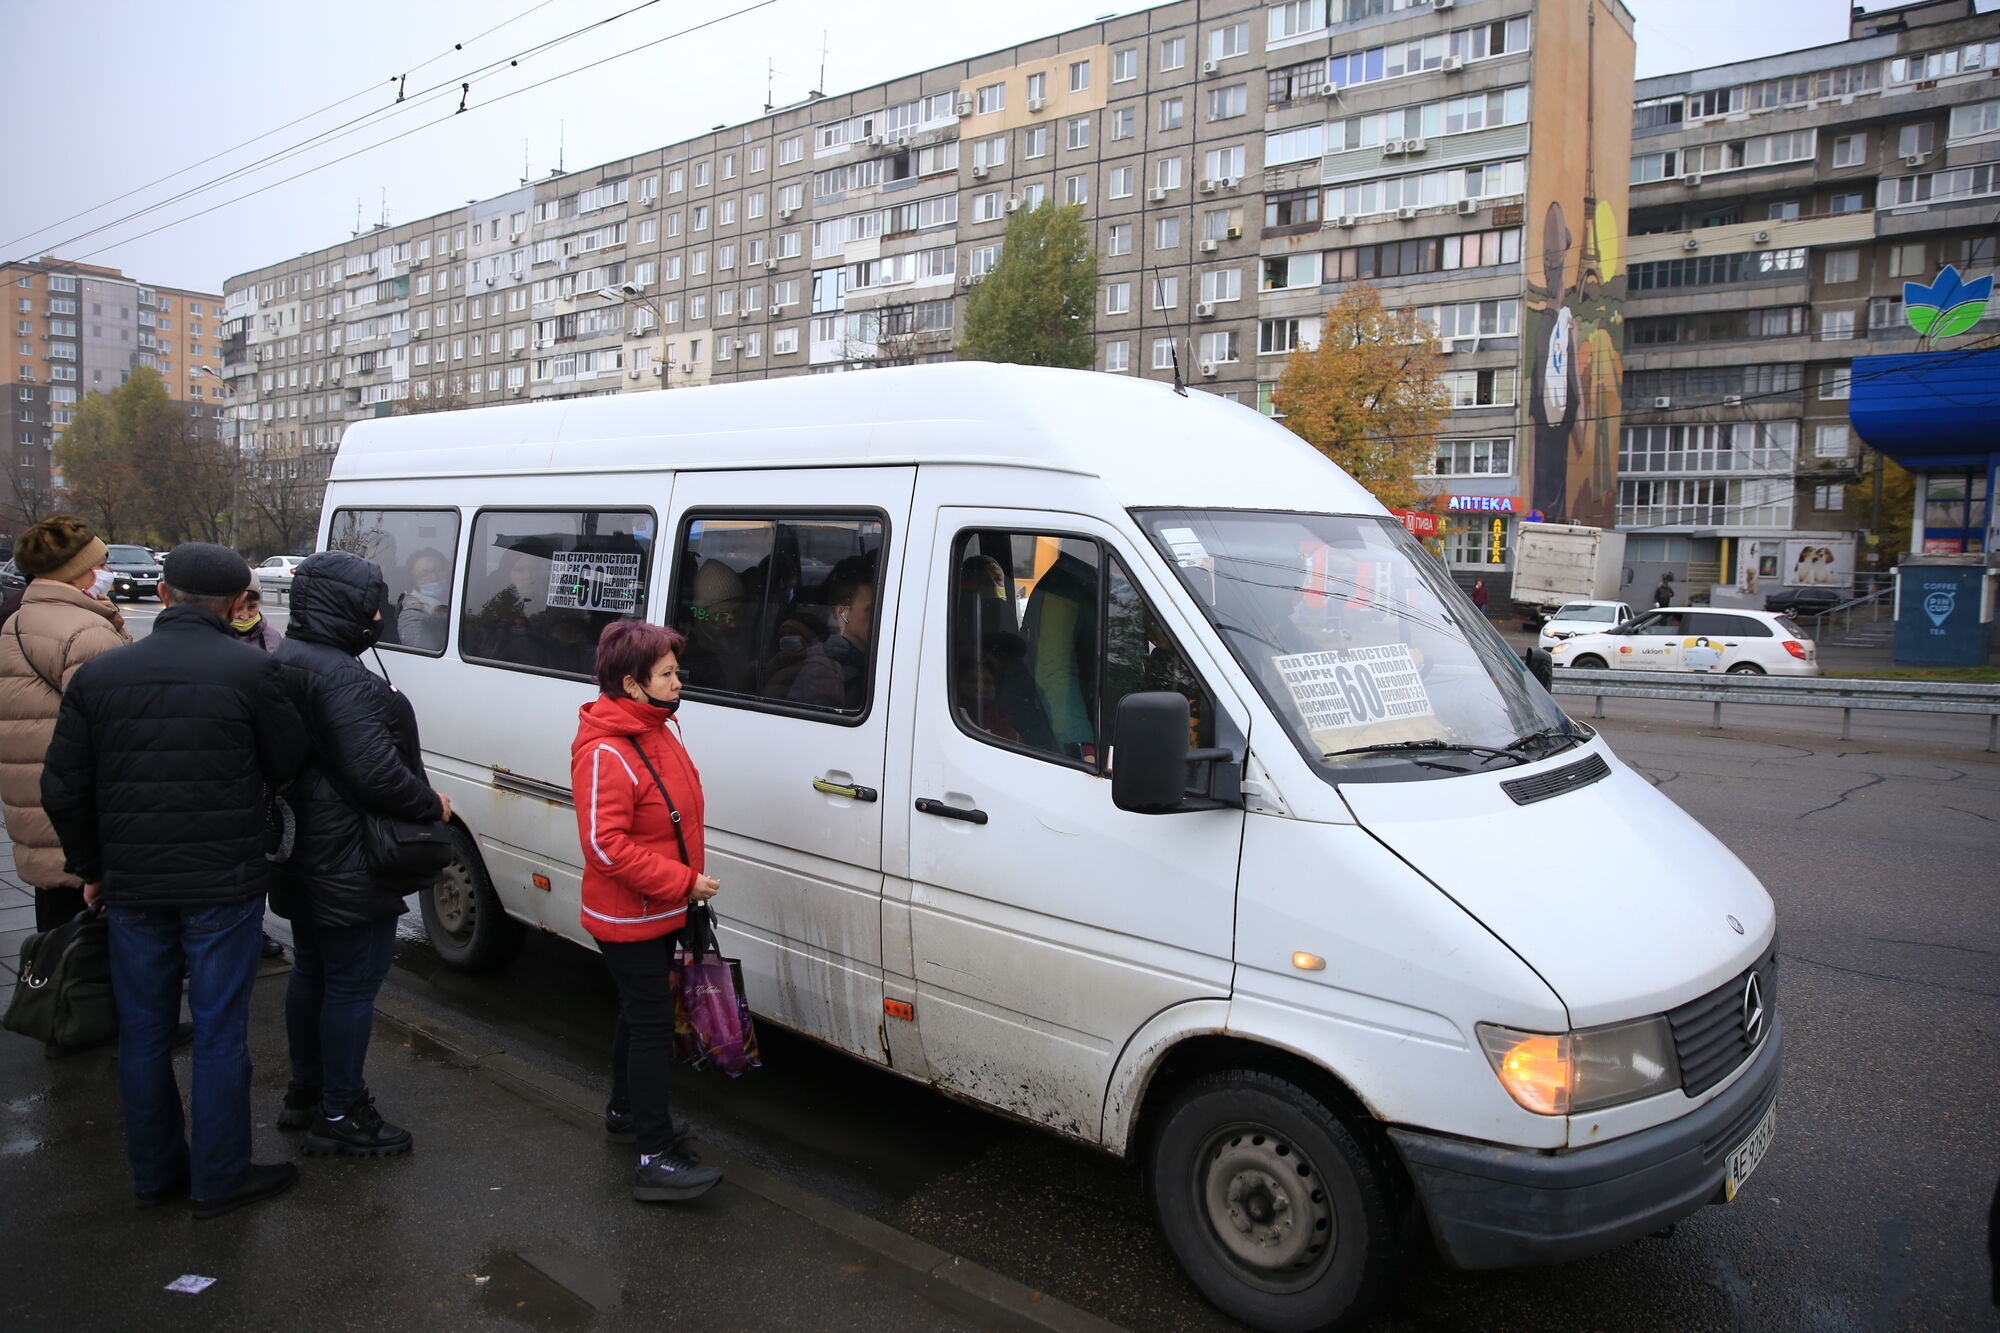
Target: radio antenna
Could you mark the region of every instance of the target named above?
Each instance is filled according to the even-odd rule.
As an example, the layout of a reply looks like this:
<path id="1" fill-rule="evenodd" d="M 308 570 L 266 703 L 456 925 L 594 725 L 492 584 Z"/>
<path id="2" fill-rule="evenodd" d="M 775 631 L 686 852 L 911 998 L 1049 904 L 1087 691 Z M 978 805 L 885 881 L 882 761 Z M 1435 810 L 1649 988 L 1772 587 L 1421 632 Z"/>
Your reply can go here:
<path id="1" fill-rule="evenodd" d="M 1173 389 L 1179 396 L 1187 397 L 1187 390 L 1182 371 L 1178 353 L 1180 338 L 1177 334 L 1171 340 L 1170 345 L 1173 373 Z M 1164 294 L 1163 281 L 1156 263 L 1153 270 L 1155 281 L 1155 305 L 1161 305 Z M 1171 332 L 1171 324 L 1167 325 Z"/>

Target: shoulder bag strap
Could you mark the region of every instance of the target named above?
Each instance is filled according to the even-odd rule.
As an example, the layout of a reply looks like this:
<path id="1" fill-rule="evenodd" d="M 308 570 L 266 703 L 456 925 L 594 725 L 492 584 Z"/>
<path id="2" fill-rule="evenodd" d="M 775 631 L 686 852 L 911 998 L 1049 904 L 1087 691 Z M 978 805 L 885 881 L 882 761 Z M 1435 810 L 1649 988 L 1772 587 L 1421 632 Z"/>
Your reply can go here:
<path id="1" fill-rule="evenodd" d="M 33 661 L 26 648 L 19 625 L 19 610 L 12 619 L 12 628 L 25 663 L 39 680 L 60 697 L 63 693 L 61 686 L 48 678 Z"/>
<path id="2" fill-rule="evenodd" d="M 659 775 L 636 738 L 628 738 L 663 798 L 669 810 L 671 822 L 683 863 L 693 870 L 681 824 L 681 816 Z"/>

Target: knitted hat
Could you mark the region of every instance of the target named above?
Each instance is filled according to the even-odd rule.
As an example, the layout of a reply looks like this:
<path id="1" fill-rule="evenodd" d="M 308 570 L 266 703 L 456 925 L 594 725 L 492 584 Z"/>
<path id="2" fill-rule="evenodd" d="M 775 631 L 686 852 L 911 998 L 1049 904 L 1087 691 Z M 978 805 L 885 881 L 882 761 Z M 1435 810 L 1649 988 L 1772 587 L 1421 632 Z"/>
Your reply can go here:
<path id="1" fill-rule="evenodd" d="M 107 546 L 79 519 L 58 515 L 42 521 L 27 529 L 16 542 L 14 559 L 20 571 L 32 578 L 45 578 L 62 582 L 71 582 L 103 563 L 108 554 Z"/>
<path id="2" fill-rule="evenodd" d="M 249 587 L 251 580 L 250 567 L 242 556 L 228 547 L 210 543 L 193 542 L 181 544 L 168 553 L 163 564 L 163 581 L 169 588 L 195 596 L 210 597 L 233 597 Z"/>

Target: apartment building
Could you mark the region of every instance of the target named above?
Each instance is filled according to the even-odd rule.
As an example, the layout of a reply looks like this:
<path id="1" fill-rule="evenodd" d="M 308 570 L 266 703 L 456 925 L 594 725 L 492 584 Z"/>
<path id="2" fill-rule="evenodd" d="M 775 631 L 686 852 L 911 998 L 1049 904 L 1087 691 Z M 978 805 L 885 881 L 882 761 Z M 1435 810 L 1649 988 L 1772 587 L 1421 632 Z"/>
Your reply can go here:
<path id="1" fill-rule="evenodd" d="M 1631 160 L 1630 288 L 1625 309 L 1625 403 L 1617 513 L 1641 587 L 1664 571 L 1720 599 L 1755 602 L 1780 587 L 1812 582 L 1848 586 L 1856 573 L 1892 565 L 1895 553 L 1872 541 L 1874 464 L 1848 418 L 1852 357 L 1919 350 L 1919 334 L 1904 319 L 1904 283 L 1928 284 L 1948 264 L 1969 279 L 1994 272 L 2000 225 L 2000 13 L 1976 14 L 1972 0 L 1930 0 L 1854 16 L 1848 41 L 1638 83 Z M 1946 348 L 2000 331 L 2000 319 L 1987 318 Z"/>
<path id="2" fill-rule="evenodd" d="M 1317 337 L 1320 316 L 1344 284 L 1364 278 L 1430 317 L 1450 351 L 1452 411 L 1434 485 L 1464 499 L 1453 563 L 1504 574 L 1514 521 L 1529 511 L 1609 521 L 1616 433 L 1616 240 L 1623 216 L 1632 82 L 1631 17 L 1613 0 L 1180 0 L 838 96 L 820 97 L 635 157 L 544 178 L 437 216 L 372 231 L 228 280 L 225 367 L 245 441 L 323 477 L 345 424 L 364 415 L 654 389 L 952 358 L 970 289 L 996 264 L 1010 214 L 1045 201 L 1084 207 L 1099 251 L 1098 369 L 1190 384 L 1265 410 L 1286 352 Z"/>
<path id="3" fill-rule="evenodd" d="M 161 376 L 171 397 L 205 419 L 221 414 L 221 296 L 143 284 L 118 270 L 45 256 L 40 261 L 0 264 L 0 289 L 6 293 L 12 333 L 0 350 L 0 376 L 9 387 L 0 420 L 6 430 L 0 456 L 6 479 L 0 486 L 0 532 L 10 535 L 53 511 L 51 451 L 84 394 L 115 390 L 136 367 L 148 366 Z"/>

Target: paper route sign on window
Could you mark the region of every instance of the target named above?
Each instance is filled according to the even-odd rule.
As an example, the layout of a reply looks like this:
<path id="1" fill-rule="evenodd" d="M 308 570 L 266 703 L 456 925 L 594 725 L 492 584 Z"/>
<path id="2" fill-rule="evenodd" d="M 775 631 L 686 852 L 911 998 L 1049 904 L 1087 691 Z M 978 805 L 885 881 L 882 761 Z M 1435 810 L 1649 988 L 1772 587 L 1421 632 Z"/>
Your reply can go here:
<path id="1" fill-rule="evenodd" d="M 1314 734 L 1345 731 L 1356 727 L 1428 716 L 1433 710 L 1409 647 L 1401 643 L 1279 656 L 1273 659 L 1306 726 Z"/>
<path id="2" fill-rule="evenodd" d="M 560 551 L 551 554 L 548 606 L 625 614 L 634 613 L 638 609 L 642 556 L 638 553 L 616 553 Z"/>

